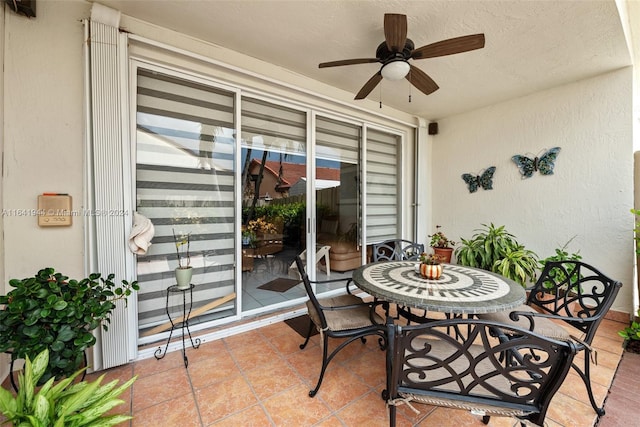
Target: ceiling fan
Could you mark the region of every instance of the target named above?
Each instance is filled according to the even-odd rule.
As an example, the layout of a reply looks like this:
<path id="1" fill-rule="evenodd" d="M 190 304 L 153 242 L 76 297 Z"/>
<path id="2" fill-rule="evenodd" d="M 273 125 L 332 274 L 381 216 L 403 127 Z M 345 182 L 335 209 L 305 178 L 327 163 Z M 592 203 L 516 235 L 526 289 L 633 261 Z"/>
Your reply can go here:
<path id="1" fill-rule="evenodd" d="M 409 63 L 410 58 L 414 60 L 437 57 L 460 53 L 483 48 L 485 44 L 484 34 L 477 34 L 458 37 L 444 40 L 415 49 L 413 41 L 407 37 L 407 15 L 395 14 L 384 14 L 384 27 L 385 41 L 378 46 L 375 58 L 367 58 L 351 59 L 320 63 L 319 68 L 379 62 L 382 66 L 379 71 L 370 78 L 355 96 L 356 100 L 365 99 L 384 77 L 389 80 L 398 80 L 405 78 L 414 86 L 426 95 L 435 92 L 439 87 L 426 73 Z"/>

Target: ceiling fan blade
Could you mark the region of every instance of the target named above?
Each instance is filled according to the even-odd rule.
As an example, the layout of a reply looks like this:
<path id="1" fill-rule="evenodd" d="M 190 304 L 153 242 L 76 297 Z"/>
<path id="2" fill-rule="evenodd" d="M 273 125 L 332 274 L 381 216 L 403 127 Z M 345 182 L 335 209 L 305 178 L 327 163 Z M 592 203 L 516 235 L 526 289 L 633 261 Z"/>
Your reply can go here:
<path id="1" fill-rule="evenodd" d="M 339 66 L 359 64 L 370 63 L 375 63 L 380 61 L 376 58 L 360 58 L 358 59 L 351 59 L 335 61 L 327 62 L 319 64 L 319 68 L 323 68 Z"/>
<path id="2" fill-rule="evenodd" d="M 424 46 L 416 49 L 411 52 L 411 58 L 416 59 L 420 59 L 437 57 L 460 53 L 483 48 L 485 44 L 485 39 L 484 34 L 476 34 L 474 35 L 463 36 L 445 40 Z"/>
<path id="3" fill-rule="evenodd" d="M 380 72 L 375 73 L 365 84 L 360 90 L 357 94 L 354 99 L 358 100 L 366 98 L 370 93 L 378 84 L 383 78 Z"/>
<path id="4" fill-rule="evenodd" d="M 384 27 L 385 41 L 388 49 L 392 52 L 400 52 L 404 49 L 407 35 L 407 19 L 406 15 L 396 14 L 384 14 Z"/>
<path id="5" fill-rule="evenodd" d="M 426 95 L 428 95 L 434 92 L 440 88 L 428 75 L 418 68 L 412 65 L 410 67 L 410 71 L 405 78 L 418 89 Z"/>

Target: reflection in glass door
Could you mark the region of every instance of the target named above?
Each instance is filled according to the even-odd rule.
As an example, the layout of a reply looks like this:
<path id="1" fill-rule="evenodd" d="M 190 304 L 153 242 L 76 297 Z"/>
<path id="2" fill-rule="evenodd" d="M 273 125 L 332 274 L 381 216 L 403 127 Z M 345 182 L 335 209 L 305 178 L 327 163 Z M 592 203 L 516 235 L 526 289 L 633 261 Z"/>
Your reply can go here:
<path id="1" fill-rule="evenodd" d="M 242 245 L 242 313 L 259 312 L 267 307 L 271 309 L 287 305 L 289 301 L 304 298 L 306 294 L 302 285 L 298 285 L 297 271 L 292 270 L 293 258 L 304 251 L 305 242 L 304 225 L 306 214 L 306 165 L 307 113 L 280 105 L 254 98 L 242 97 L 241 112 L 241 167 L 242 209 L 241 225 Z"/>
<path id="2" fill-rule="evenodd" d="M 322 117 L 316 117 L 316 160 L 315 175 L 316 223 L 317 235 L 315 249 L 316 277 L 320 280 L 329 278 L 331 279 L 350 276 L 352 270 L 362 265 L 361 225 L 360 186 L 360 164 L 359 160 L 362 126 Z M 317 293 L 332 290 L 330 285 L 318 286 Z M 344 286 L 343 282 L 332 286 Z"/>

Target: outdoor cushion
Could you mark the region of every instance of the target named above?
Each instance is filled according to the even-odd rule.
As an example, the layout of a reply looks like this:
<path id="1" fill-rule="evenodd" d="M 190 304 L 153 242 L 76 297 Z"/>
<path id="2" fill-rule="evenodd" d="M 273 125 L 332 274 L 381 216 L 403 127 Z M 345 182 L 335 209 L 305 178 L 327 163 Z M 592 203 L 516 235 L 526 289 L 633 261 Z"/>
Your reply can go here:
<path id="1" fill-rule="evenodd" d="M 339 331 L 353 329 L 370 326 L 372 324 L 370 316 L 370 307 L 364 303 L 362 299 L 353 295 L 348 294 L 329 298 L 319 299 L 319 303 L 324 307 L 349 306 L 347 305 L 361 304 L 361 306 L 356 308 L 334 310 L 326 309 L 324 313 L 328 328 L 334 331 Z M 307 306 L 310 317 L 316 326 L 321 325 L 320 319 L 311 301 L 307 301 Z M 384 320 L 375 313 L 375 319 L 377 323 L 383 324 Z"/>
<path id="2" fill-rule="evenodd" d="M 524 329 L 530 329 L 530 320 L 525 316 L 520 316 L 517 322 L 514 322 L 509 316 L 512 311 L 522 312 L 539 313 L 528 305 L 522 305 L 512 310 L 493 313 L 479 314 L 478 317 L 482 319 L 512 325 L 516 325 Z M 571 340 L 571 337 L 568 331 L 559 324 L 547 318 L 536 316 L 538 317 L 534 317 L 534 331 L 549 338 L 565 341 Z"/>

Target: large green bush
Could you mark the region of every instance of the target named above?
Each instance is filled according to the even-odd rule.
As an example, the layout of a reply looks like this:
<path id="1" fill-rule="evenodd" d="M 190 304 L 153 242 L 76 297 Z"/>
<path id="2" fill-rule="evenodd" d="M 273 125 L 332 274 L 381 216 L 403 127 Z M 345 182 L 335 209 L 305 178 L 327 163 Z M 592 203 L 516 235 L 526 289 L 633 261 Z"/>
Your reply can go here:
<path id="1" fill-rule="evenodd" d="M 96 272 L 81 280 L 70 279 L 52 268 L 46 268 L 39 271 L 35 276 L 22 279 L 11 279 L 9 283 L 13 289 L 6 295 L 0 297 L 0 305 L 5 306 L 0 312 L 0 352 L 11 353 L 12 360 L 34 358 L 45 349 L 49 349 L 49 363 L 41 378 L 42 383 L 53 377 L 59 379 L 73 374 L 83 363 L 85 350 L 95 344 L 96 338 L 92 332 L 102 324 L 104 331 L 108 330 L 111 312 L 115 309 L 117 299 L 125 299 L 134 290 L 140 289 L 137 282 L 130 283 L 123 280 L 120 287 L 113 282 L 114 275 L 110 274 L 106 279 Z"/>

